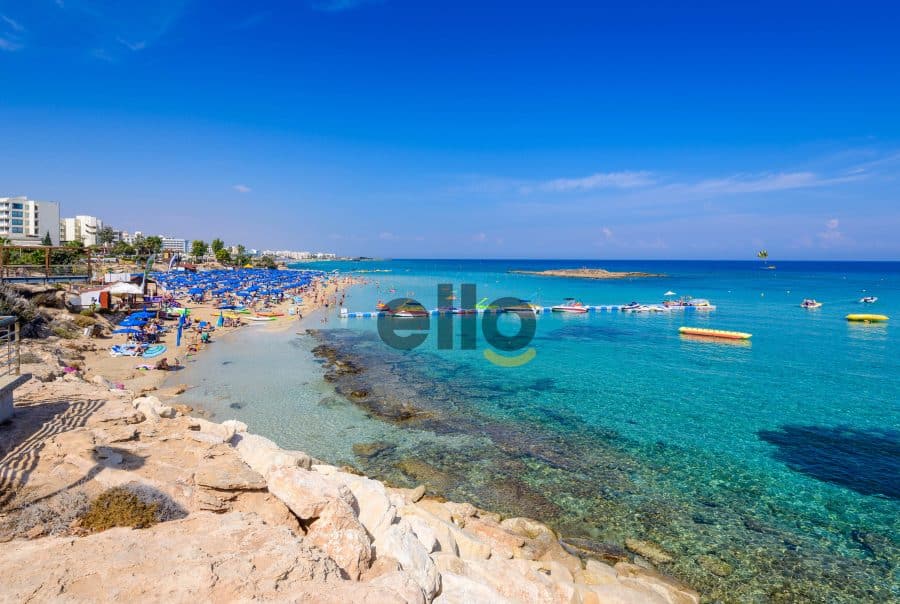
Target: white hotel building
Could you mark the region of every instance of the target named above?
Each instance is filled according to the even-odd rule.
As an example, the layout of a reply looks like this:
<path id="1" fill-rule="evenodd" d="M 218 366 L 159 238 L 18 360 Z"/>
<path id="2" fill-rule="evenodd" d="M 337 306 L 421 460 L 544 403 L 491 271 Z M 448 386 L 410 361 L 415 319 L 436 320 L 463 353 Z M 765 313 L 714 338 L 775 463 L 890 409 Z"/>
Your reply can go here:
<path id="1" fill-rule="evenodd" d="M 60 239 L 60 229 L 59 204 L 55 202 L 35 201 L 23 196 L 16 197 L 0 197 L 0 237 L 6 238 L 19 245 L 40 245 L 48 232 L 53 245 L 59 245 Z"/>
<path id="2" fill-rule="evenodd" d="M 60 235 L 61 241 L 66 242 L 80 241 L 86 246 L 92 246 L 99 245 L 98 236 L 100 231 L 103 227 L 103 222 L 98 217 L 81 215 L 73 218 L 66 218 L 61 221 L 60 226 Z"/>

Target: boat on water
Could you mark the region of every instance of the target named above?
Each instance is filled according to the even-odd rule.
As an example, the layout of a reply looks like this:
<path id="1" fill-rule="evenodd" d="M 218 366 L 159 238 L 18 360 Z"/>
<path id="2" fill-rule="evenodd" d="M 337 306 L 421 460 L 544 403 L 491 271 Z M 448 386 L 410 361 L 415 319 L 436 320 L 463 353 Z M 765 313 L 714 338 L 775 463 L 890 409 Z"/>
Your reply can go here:
<path id="1" fill-rule="evenodd" d="M 878 314 L 848 314 L 845 319 L 852 322 L 875 323 L 889 321 L 889 316 Z"/>
<path id="2" fill-rule="evenodd" d="M 375 305 L 375 309 L 378 311 L 389 311 L 389 305 L 382 301 L 377 301 L 379 302 Z"/>
<path id="3" fill-rule="evenodd" d="M 624 312 L 637 313 L 651 313 L 668 312 L 672 309 L 663 305 L 650 305 L 640 304 L 636 306 L 629 305 L 628 309 L 624 307 L 620 309 Z"/>
<path id="4" fill-rule="evenodd" d="M 814 299 L 804 299 L 800 305 L 802 308 L 813 309 L 820 308 L 822 305 L 822 303 L 817 301 Z"/>
<path id="5" fill-rule="evenodd" d="M 878 298 L 874 296 L 865 296 L 859 300 L 860 303 L 871 304 L 877 302 Z"/>
<path id="6" fill-rule="evenodd" d="M 566 298 L 563 304 L 552 306 L 550 310 L 554 312 L 577 313 L 584 313 L 588 312 L 587 306 L 583 303 L 572 298 Z"/>
<path id="7" fill-rule="evenodd" d="M 624 311 L 628 311 L 637 309 L 641 307 L 642 305 L 635 301 L 633 301 L 628 304 L 620 306 L 620 310 Z"/>
<path id="8" fill-rule="evenodd" d="M 711 304 L 707 299 L 696 298 L 696 299 L 689 296 L 684 296 L 676 300 L 667 300 L 662 303 L 663 306 L 671 310 L 683 310 L 688 309 L 706 311 L 716 310 L 716 306 Z"/>
<path id="9" fill-rule="evenodd" d="M 747 340 L 751 338 L 752 334 L 744 332 L 692 327 L 683 326 L 679 328 L 679 333 L 685 335 L 736 340 Z"/>
<path id="10" fill-rule="evenodd" d="M 390 311 L 390 316 L 398 318 L 411 318 L 428 316 L 429 312 L 420 303 L 412 301 L 407 301 Z"/>

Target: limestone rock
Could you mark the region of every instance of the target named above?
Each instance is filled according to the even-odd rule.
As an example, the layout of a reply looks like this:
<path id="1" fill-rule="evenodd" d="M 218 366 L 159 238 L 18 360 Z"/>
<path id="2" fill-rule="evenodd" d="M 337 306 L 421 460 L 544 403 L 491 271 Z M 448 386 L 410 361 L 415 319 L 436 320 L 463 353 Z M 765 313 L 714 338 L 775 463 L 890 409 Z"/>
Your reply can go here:
<path id="1" fill-rule="evenodd" d="M 266 480 L 259 474 L 251 470 L 248 466 L 232 455 L 221 455 L 208 459 L 203 459 L 197 469 L 194 476 L 197 485 L 223 491 L 246 490 L 261 490 L 266 488 Z"/>
<path id="2" fill-rule="evenodd" d="M 345 485 L 352 493 L 357 503 L 358 519 L 368 531 L 372 535 L 377 539 L 396 519 L 396 510 L 391 503 L 386 489 L 381 482 L 367 478 L 341 472 L 333 472 L 331 477 Z"/>
<path id="3" fill-rule="evenodd" d="M 471 534 L 488 545 L 494 555 L 505 558 L 512 558 L 516 549 L 521 548 L 525 543 L 525 538 L 508 531 L 495 523 L 488 522 L 480 518 L 471 518 L 466 521 L 466 526 L 463 532 Z"/>
<path id="4" fill-rule="evenodd" d="M 235 429 L 233 425 L 220 424 L 199 418 L 191 418 L 190 429 L 213 435 L 219 438 L 224 442 L 230 441 L 235 434 Z"/>
<path id="5" fill-rule="evenodd" d="M 482 583 L 473 580 L 469 578 L 455 573 L 444 571 L 442 575 L 442 593 L 434 600 L 434 604 L 469 604 L 479 602 L 495 604 L 512 604 L 512 601 L 502 596 L 495 590 Z"/>
<path id="6" fill-rule="evenodd" d="M 672 578 L 663 575 L 655 571 L 644 569 L 630 563 L 619 563 L 614 567 L 618 574 L 620 582 L 624 585 L 651 589 L 657 593 L 662 594 L 670 604 L 699 604 L 700 598 L 698 593 Z"/>
<path id="7" fill-rule="evenodd" d="M 629 538 L 625 540 L 625 545 L 627 549 L 650 560 L 655 564 L 663 564 L 672 562 L 673 557 L 660 546 L 652 542 Z"/>
<path id="8" fill-rule="evenodd" d="M 248 429 L 247 424 L 238 420 L 230 419 L 230 420 L 223 421 L 221 425 L 225 426 L 234 430 L 235 433 L 246 433 Z"/>
<path id="9" fill-rule="evenodd" d="M 431 601 L 441 588 L 440 576 L 432 560 L 412 530 L 408 522 L 402 520 L 397 524 L 390 526 L 385 532 L 384 536 L 376 541 L 376 548 L 379 554 L 384 553 L 396 559 L 400 564 L 402 569 L 410 575 L 422 589 L 427 600 Z"/>
<path id="10" fill-rule="evenodd" d="M 219 516 L 199 511 L 182 520 L 165 522 L 143 530 L 117 528 L 80 538 L 49 537 L 34 541 L 12 541 L 0 548 L 0 566 L 16 570 L 6 574 L 3 583 L 3 598 L 9 601 L 140 601 L 155 602 L 279 600 L 310 592 L 327 594 L 346 585 L 336 564 L 321 552 L 311 547 L 282 527 L 268 526 L 254 516 L 235 513 Z"/>
<path id="11" fill-rule="evenodd" d="M 231 443 L 235 448 L 243 461 L 254 470 L 266 477 L 272 469 L 280 467 L 299 467 L 309 470 L 311 466 L 311 458 L 304 453 L 297 451 L 286 451 L 279 448 L 275 443 L 268 439 L 254 434 L 238 431 L 231 439 Z"/>
<path id="12" fill-rule="evenodd" d="M 327 504 L 309 528 L 307 535 L 308 540 L 329 555 L 347 575 L 351 580 L 357 580 L 369 567 L 374 556 L 371 543 L 365 529 L 356 518 L 351 507 L 341 499 L 334 499 Z"/>
<path id="13" fill-rule="evenodd" d="M 409 524 L 418 539 L 425 549 L 429 554 L 439 549 L 439 544 L 434 531 L 424 519 L 418 516 L 412 515 L 408 515 L 405 519 Z"/>
<path id="14" fill-rule="evenodd" d="M 426 490 L 424 485 L 419 485 L 410 492 L 409 497 L 412 502 L 418 502 L 424 497 Z"/>
<path id="15" fill-rule="evenodd" d="M 279 467 L 271 470 L 268 476 L 268 490 L 284 502 L 296 516 L 304 520 L 319 517 L 327 504 L 331 501 L 340 499 L 353 509 L 357 504 L 356 500 L 349 488 L 317 473 L 297 467 Z"/>
<path id="16" fill-rule="evenodd" d="M 385 574 L 369 582 L 369 585 L 373 587 L 386 587 L 399 595 L 408 604 L 425 604 L 426 600 L 422 589 L 408 573 L 401 571 L 397 571 L 391 573 Z"/>

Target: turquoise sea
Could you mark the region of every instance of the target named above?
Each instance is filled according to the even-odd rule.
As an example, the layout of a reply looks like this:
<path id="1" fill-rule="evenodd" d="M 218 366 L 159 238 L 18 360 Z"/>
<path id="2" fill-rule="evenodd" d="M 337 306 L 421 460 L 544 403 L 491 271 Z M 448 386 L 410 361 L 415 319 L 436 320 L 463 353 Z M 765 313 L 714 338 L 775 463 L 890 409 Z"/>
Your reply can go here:
<path id="1" fill-rule="evenodd" d="M 622 549 L 627 538 L 653 542 L 672 556 L 657 568 L 696 587 L 708 602 L 882 602 L 900 599 L 900 263 L 781 262 L 767 271 L 760 262 L 444 260 L 315 263 L 313 268 L 356 273 L 370 281 L 347 291 L 346 307 L 352 311 L 372 310 L 376 301 L 409 295 L 435 308 L 437 283 L 475 284 L 479 300 L 513 296 L 549 306 L 571 296 L 590 304 L 657 303 L 666 291 L 710 299 L 718 309 L 709 313 L 542 315 L 536 319 L 535 360 L 517 368 L 499 367 L 485 360 L 486 340 L 479 334 L 476 350 L 460 350 L 459 319 L 455 319 L 454 350 L 438 350 L 436 322 L 422 347 L 406 352 L 389 348 L 378 338 L 375 319 L 339 319 L 335 306 L 283 333 L 254 326 L 237 335 L 240 345 L 214 346 L 177 378 L 199 385 L 185 395 L 186 402 L 207 408 L 219 421 L 233 416 L 286 447 L 301 448 L 328 462 L 351 465 L 395 484 L 427 483 L 431 492 L 508 514 L 535 516 L 610 559 L 630 554 Z M 507 271 L 584 267 L 664 273 L 657 278 L 599 281 L 512 274 Z M 686 339 L 677 333 L 682 324 L 752 332 L 752 341 L 744 345 Z M 882 313 L 894 317 L 887 324 L 853 324 L 843 318 L 850 312 Z M 337 373 L 328 358 L 352 363 L 359 371 Z M 501 320 L 501 332 L 514 334 L 519 320 L 509 315 Z M 798 307 L 805 296 L 825 303 L 815 311 Z M 865 294 L 880 298 L 873 306 L 857 302 Z"/>

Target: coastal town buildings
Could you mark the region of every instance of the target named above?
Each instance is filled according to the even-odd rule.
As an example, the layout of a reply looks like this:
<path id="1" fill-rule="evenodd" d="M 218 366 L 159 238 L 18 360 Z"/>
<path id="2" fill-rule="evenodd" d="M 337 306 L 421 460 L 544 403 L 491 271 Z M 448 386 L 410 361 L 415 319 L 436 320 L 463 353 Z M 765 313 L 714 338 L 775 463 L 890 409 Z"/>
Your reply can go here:
<path id="1" fill-rule="evenodd" d="M 188 251 L 188 242 L 186 239 L 163 236 L 162 238 L 162 249 L 165 250 L 175 252 L 181 254 L 186 254 Z"/>
<path id="2" fill-rule="evenodd" d="M 60 223 L 60 241 L 65 242 L 80 242 L 86 246 L 96 246 L 100 243 L 98 238 L 100 231 L 103 227 L 103 221 L 97 217 L 85 215 L 79 215 L 72 218 L 65 218 Z"/>
<path id="3" fill-rule="evenodd" d="M 58 202 L 32 200 L 23 195 L 13 197 L 0 197 L 0 237 L 6 238 L 19 245 L 40 245 L 48 234 L 52 245 L 59 245 L 59 206 Z"/>

